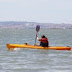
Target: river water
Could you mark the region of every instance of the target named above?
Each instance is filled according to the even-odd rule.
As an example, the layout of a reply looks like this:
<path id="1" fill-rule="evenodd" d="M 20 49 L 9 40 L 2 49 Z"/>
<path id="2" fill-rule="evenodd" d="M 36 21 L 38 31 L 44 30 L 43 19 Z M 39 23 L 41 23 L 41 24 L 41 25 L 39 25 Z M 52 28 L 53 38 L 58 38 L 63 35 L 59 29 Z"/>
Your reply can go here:
<path id="1" fill-rule="evenodd" d="M 16 49 L 8 51 L 8 48 L 7 50 L 6 45 L 7 43 L 12 44 L 23 44 L 27 42 L 27 43 L 32 45 L 33 44 L 35 43 L 35 37 L 36 33 L 35 29 L 31 28 L 33 29 L 8 29 L 10 28 L 4 29 L 5 28 L 1 29 L 0 30 L 0 72 L 71 72 L 72 70 L 72 50 L 70 51 L 63 51 L 53 50 L 49 50 L 33 49 Z M 49 42 L 49 45 L 52 46 L 68 46 L 72 47 L 72 29 L 51 29 L 43 28 L 45 29 L 40 29 L 39 33 L 38 34 L 39 37 L 44 34 L 48 38 Z M 40 42 L 36 41 L 37 44 Z"/>

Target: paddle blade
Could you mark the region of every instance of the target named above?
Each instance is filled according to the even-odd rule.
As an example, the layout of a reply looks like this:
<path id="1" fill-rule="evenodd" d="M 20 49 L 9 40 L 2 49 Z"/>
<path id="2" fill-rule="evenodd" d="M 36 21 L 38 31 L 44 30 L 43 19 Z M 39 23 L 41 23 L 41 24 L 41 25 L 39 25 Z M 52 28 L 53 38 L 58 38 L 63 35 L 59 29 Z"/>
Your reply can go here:
<path id="1" fill-rule="evenodd" d="M 38 24 L 36 27 L 36 31 L 38 32 L 40 30 L 40 26 Z"/>

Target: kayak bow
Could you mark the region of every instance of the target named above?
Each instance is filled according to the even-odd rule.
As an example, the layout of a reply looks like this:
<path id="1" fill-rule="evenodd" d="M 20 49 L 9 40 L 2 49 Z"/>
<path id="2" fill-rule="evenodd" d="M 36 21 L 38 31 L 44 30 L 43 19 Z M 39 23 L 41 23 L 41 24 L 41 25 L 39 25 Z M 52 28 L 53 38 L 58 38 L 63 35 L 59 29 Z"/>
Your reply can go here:
<path id="1" fill-rule="evenodd" d="M 25 48 L 38 49 L 43 49 L 56 50 L 71 50 L 71 47 L 58 46 L 52 46 L 46 47 L 36 46 L 24 44 L 6 44 L 6 46 L 8 49 L 8 50 L 16 48 Z"/>

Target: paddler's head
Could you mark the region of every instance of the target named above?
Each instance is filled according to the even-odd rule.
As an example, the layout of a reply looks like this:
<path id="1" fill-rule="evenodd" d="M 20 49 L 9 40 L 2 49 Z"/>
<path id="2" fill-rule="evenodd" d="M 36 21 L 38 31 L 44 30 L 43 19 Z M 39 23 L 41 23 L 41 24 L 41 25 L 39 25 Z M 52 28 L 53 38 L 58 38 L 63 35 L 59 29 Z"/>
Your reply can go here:
<path id="1" fill-rule="evenodd" d="M 46 38 L 45 35 L 42 35 L 41 38 Z"/>

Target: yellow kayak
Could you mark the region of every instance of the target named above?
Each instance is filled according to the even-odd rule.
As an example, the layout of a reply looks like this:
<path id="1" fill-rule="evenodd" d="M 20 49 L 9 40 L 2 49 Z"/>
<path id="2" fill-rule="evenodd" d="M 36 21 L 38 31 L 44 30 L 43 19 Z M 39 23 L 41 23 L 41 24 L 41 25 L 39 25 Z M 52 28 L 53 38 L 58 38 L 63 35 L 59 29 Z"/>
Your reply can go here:
<path id="1" fill-rule="evenodd" d="M 38 49 L 43 49 L 56 50 L 71 50 L 71 47 L 67 47 L 59 46 L 52 46 L 46 47 L 36 46 L 25 44 L 6 44 L 6 46 L 8 49 L 8 50 L 16 48 L 25 48 Z"/>

